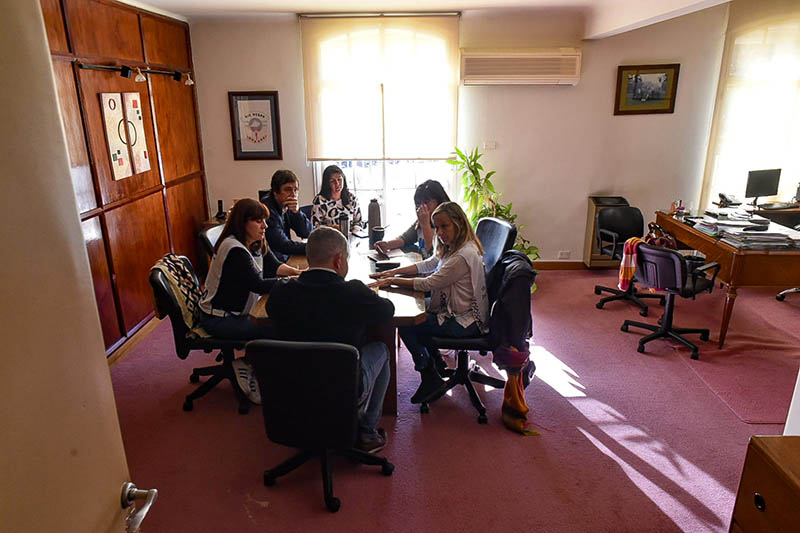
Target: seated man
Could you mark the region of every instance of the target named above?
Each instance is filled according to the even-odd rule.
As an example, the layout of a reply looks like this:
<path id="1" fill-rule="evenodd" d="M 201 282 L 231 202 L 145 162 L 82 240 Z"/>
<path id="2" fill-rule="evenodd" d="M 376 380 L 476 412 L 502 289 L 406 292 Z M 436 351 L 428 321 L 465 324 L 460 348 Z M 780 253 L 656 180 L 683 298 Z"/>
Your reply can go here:
<path id="1" fill-rule="evenodd" d="M 391 301 L 380 297 L 359 280 L 344 281 L 348 269 L 348 245 L 344 236 L 337 230 L 324 226 L 316 229 L 309 235 L 306 251 L 309 268 L 297 278 L 278 283 L 272 289 L 266 305 L 267 314 L 274 321 L 279 337 L 288 340 L 337 342 L 352 345 L 359 349 L 361 364 L 361 380 L 359 404 L 360 420 L 358 448 L 369 453 L 377 452 L 386 445 L 385 431 L 376 428 L 381 415 L 384 397 L 390 377 L 388 346 L 381 342 L 364 343 L 366 326 L 387 321 L 394 315 L 394 306 Z"/>
<path id="2" fill-rule="evenodd" d="M 305 255 L 306 246 L 304 242 L 291 241 L 290 230 L 294 230 L 297 235 L 302 238 L 307 238 L 312 230 L 312 225 L 307 216 L 298 209 L 298 196 L 299 184 L 297 176 L 291 170 L 277 170 L 271 178 L 271 190 L 259 200 L 269 209 L 268 227 L 266 231 L 266 237 L 269 248 L 281 262 L 286 262 L 290 255 Z"/>

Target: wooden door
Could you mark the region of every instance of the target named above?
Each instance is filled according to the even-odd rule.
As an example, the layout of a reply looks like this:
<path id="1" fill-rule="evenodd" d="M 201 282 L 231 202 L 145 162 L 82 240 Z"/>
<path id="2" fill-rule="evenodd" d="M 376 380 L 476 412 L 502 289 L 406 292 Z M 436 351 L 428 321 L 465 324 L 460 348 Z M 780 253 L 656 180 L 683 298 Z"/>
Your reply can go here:
<path id="1" fill-rule="evenodd" d="M 0 44 L 9 74 L 0 80 L 0 91 L 5 95 L 16 95 L 19 105 L 4 107 L 0 133 L 5 145 L 0 155 L 4 178 L 0 182 L 0 205 L 5 221 L 0 232 L 5 250 L 0 287 L 0 347 L 0 374 L 3 378 L 3 400 L 0 404 L 0 495 L 0 513 L 3 531 L 123 531 L 126 512 L 120 505 L 121 488 L 129 476 L 118 420 L 76 200 L 72 189 L 66 140 L 60 124 L 53 70 L 48 50 L 41 9 L 38 2 L 11 2 L 0 19 Z"/>

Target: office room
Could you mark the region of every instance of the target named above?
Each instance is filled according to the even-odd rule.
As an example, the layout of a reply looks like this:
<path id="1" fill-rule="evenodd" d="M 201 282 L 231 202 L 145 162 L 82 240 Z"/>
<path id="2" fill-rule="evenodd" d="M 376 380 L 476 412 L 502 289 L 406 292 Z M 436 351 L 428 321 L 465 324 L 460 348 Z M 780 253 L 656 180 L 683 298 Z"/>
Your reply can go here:
<path id="1" fill-rule="evenodd" d="M 446 530 L 641 531 L 779 531 L 796 524 L 800 445 L 799 338 L 800 293 L 777 294 L 800 285 L 795 231 L 767 226 L 788 240 L 781 248 L 725 244 L 685 222 L 717 207 L 719 192 L 748 203 L 748 171 L 782 168 L 776 192 L 756 201 L 795 203 L 800 173 L 795 147 L 800 133 L 800 8 L 789 0 L 527 1 L 355 2 L 335 5 L 325 2 L 43 0 L 11 3 L 0 23 L 5 67 L 2 82 L 2 201 L 12 253 L 2 281 L 5 399 L 2 406 L 0 515 L 9 531 L 120 531 L 133 508 L 145 531 Z M 392 474 L 337 458 L 331 461 L 338 513 L 325 505 L 318 463 L 310 462 L 265 487 L 264 473 L 295 452 L 268 439 L 260 405 L 238 414 L 235 380 L 224 380 L 186 410 L 185 398 L 199 386 L 188 379 L 194 368 L 216 364 L 213 352 L 177 356 L 171 319 L 156 319 L 149 269 L 168 252 L 186 256 L 202 279 L 209 265 L 197 236 L 219 212 L 270 187 L 270 177 L 281 168 L 295 172 L 301 205 L 312 204 L 326 164 L 338 163 L 366 218 L 370 197 L 380 197 L 388 240 L 415 220 L 411 202 L 417 184 L 435 178 L 463 207 L 461 179 L 445 161 L 457 146 L 466 155 L 477 149 L 502 204 L 512 203 L 518 233 L 536 247 L 529 356 L 537 368 L 522 394 L 524 430 L 511 432 L 503 416 L 509 389 L 476 386 L 488 420 L 481 424 L 464 386 L 432 401 L 426 414 L 410 400 L 421 381 L 406 345 L 391 338 L 394 412 L 380 418 L 388 440 L 379 454 L 395 465 Z M 400 86 L 359 92 L 358 80 L 375 81 L 379 68 L 364 68 L 333 91 L 344 103 L 328 116 L 315 107 L 310 31 L 326 25 L 400 19 L 417 18 L 421 28 L 446 27 L 448 69 L 405 78 Z M 648 315 L 633 301 L 609 301 L 598 310 L 598 287 L 618 287 L 620 261 L 591 250 L 597 230 L 591 197 L 623 200 L 643 215 L 642 233 L 656 220 L 685 248 L 699 249 L 710 268 L 701 270 L 705 291 L 656 292 L 674 305 L 647 298 Z M 502 58 L 516 52 L 580 56 L 579 69 L 561 83 L 464 83 L 458 56 L 488 50 Z M 259 158 L 242 159 L 233 120 L 231 91 L 266 97 L 271 106 L 272 152 Z M 669 109 L 632 97 L 637 113 L 624 112 L 626 90 L 624 66 L 670 76 Z M 670 328 L 673 311 L 676 325 L 709 329 L 707 336 L 687 335 L 698 351 L 674 339 L 640 343 L 646 334 L 629 321 Z M 115 132 L 144 142 L 122 142 L 130 162 L 115 158 L 104 102 L 142 119 Z M 492 376 L 510 378 L 491 359 L 473 350 L 468 354 Z M 760 76 L 774 82 L 774 92 L 746 92 Z M 383 125 L 363 110 L 374 102 L 385 114 Z M 449 368 L 457 366 L 456 351 L 443 351 Z M 641 272 L 634 287 L 647 291 Z"/>

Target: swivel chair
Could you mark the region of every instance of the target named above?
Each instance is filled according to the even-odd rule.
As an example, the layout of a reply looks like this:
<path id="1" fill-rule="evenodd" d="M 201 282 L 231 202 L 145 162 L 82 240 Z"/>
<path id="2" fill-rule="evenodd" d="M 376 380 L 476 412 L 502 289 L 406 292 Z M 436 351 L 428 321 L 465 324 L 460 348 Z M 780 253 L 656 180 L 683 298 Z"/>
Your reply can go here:
<path id="1" fill-rule="evenodd" d="M 698 347 L 683 336 L 685 334 L 699 334 L 701 339 L 705 341 L 709 340 L 709 330 L 697 328 L 679 328 L 673 326 L 674 300 L 676 295 L 694 299 L 697 294 L 704 291 L 711 292 L 720 268 L 719 263 L 714 262 L 705 264 L 690 271 L 682 254 L 675 250 L 642 244 L 637 247 L 636 262 L 636 270 L 641 282 L 647 286 L 665 290 L 667 294 L 665 311 L 657 326 L 629 320 L 624 321 L 621 330 L 627 332 L 630 326 L 646 329 L 652 332 L 639 340 L 637 352 L 643 353 L 648 342 L 660 338 L 673 338 L 689 348 L 692 352 L 691 359 L 699 359 Z M 712 278 L 705 277 L 707 272 L 713 272 Z"/>
<path id="2" fill-rule="evenodd" d="M 528 257 L 516 250 L 510 250 L 505 252 L 489 274 L 487 286 L 490 302 L 489 332 L 481 337 L 463 338 L 432 337 L 425 341 L 426 346 L 435 349 L 451 349 L 457 351 L 457 365 L 455 369 L 448 369 L 443 372 L 447 379 L 441 387 L 423 400 L 419 411 L 426 414 L 429 410 L 428 404 L 439 399 L 448 391 L 461 384 L 466 388 L 472 403 L 479 414 L 478 422 L 485 425 L 488 421 L 485 407 L 475 389 L 473 382 L 500 388 L 505 387 L 505 381 L 485 374 L 477 363 L 469 358 L 469 350 L 477 351 L 483 355 L 502 346 L 514 346 L 521 351 L 532 334 L 532 322 L 530 310 L 530 293 L 536 274 Z M 535 373 L 535 365 L 529 360 L 523 367 L 523 382 L 526 387 Z"/>
<path id="3" fill-rule="evenodd" d="M 644 233 L 644 220 L 641 212 L 637 207 L 620 206 L 616 207 L 607 207 L 599 211 L 596 216 L 597 242 L 601 254 L 610 256 L 614 259 L 622 259 L 624 242 L 633 237 L 642 237 Z M 639 307 L 641 316 L 648 316 L 648 306 L 641 300 L 647 298 L 655 298 L 664 306 L 665 299 L 663 295 L 636 292 L 636 286 L 632 281 L 627 290 L 623 291 L 616 288 L 606 287 L 597 285 L 594 289 L 596 296 L 606 291 L 612 295 L 601 299 L 595 305 L 600 310 L 608 302 L 620 300 L 631 302 Z"/>
<path id="4" fill-rule="evenodd" d="M 307 204 L 309 205 L 304 205 L 299 207 L 299 211 L 300 211 L 307 216 L 306 217 L 310 220 L 311 218 L 312 206 L 313 208 L 312 204 Z"/>
<path id="5" fill-rule="evenodd" d="M 245 342 L 212 338 L 199 325 L 195 316 L 200 296 L 199 282 L 188 257 L 171 254 L 167 254 L 153 266 L 150 272 L 149 280 L 153 290 L 156 307 L 156 313 L 159 318 L 169 317 L 172 328 L 176 353 L 180 359 L 186 359 L 192 350 L 202 350 L 207 353 L 219 350 L 215 360 L 221 364 L 211 366 L 194 368 L 189 378 L 191 383 L 198 383 L 201 376 L 210 376 L 205 382 L 184 398 L 183 411 L 193 410 L 193 401 L 203 396 L 225 379 L 230 381 L 238 403 L 238 412 L 245 415 L 249 410 L 250 402 L 239 388 L 232 365 L 234 350 L 244 348 Z"/>
<path id="6" fill-rule="evenodd" d="M 800 287 L 797 287 L 788 289 L 782 291 L 776 295 L 776 300 L 780 301 L 784 301 L 785 297 L 789 294 L 800 293 Z M 795 230 L 800 231 L 800 224 L 794 227 Z"/>
<path id="7" fill-rule="evenodd" d="M 203 250 L 209 257 L 213 257 L 214 253 L 214 249 L 221 233 L 224 228 L 224 224 L 207 227 L 200 231 L 199 236 L 199 240 Z"/>
<path id="8" fill-rule="evenodd" d="M 476 235 L 480 241 L 485 253 L 483 255 L 486 275 L 489 273 L 504 252 L 512 248 L 516 240 L 517 234 L 517 230 L 514 225 L 506 221 L 492 217 L 486 217 L 478 220 L 475 230 Z"/>
<path id="9" fill-rule="evenodd" d="M 275 443 L 301 449 L 298 453 L 275 467 L 264 471 L 264 484 L 269 487 L 276 483 L 277 478 L 289 473 L 314 457 L 319 457 L 322 467 L 322 475 L 325 504 L 330 512 L 338 512 L 341 502 L 333 494 L 330 453 L 343 455 L 358 463 L 380 466 L 382 475 L 390 476 L 395 468 L 386 458 L 355 449 L 358 427 L 358 405 L 360 374 L 359 352 L 353 346 L 335 343 L 256 340 L 246 343 L 246 356 L 254 367 L 261 391 L 264 423 L 268 438 Z"/>

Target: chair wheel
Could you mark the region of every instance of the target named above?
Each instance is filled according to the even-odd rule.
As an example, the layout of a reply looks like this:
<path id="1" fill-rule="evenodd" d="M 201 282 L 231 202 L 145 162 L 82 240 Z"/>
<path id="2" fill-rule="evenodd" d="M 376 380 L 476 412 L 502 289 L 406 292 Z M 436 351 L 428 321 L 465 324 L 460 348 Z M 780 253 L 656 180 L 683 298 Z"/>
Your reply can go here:
<path id="1" fill-rule="evenodd" d="M 238 408 L 238 413 L 241 415 L 245 415 L 249 413 L 249 410 L 250 406 L 246 404 L 240 404 Z"/>
<path id="2" fill-rule="evenodd" d="M 701 333 L 700 335 L 700 339 L 704 341 L 708 341 L 709 339 L 709 334 L 707 333 Z"/>
<path id="3" fill-rule="evenodd" d="M 779 301 L 784 301 L 785 297 L 785 295 L 779 294 L 777 295 L 776 296 L 776 300 Z"/>
<path id="4" fill-rule="evenodd" d="M 598 309 L 602 309 L 604 304 L 602 302 L 598 302 L 596 305 L 597 310 Z"/>
<path id="5" fill-rule="evenodd" d="M 189 381 L 192 383 L 197 383 L 201 380 L 200 379 L 199 375 L 192 373 L 189 378 Z"/>
<path id="6" fill-rule="evenodd" d="M 341 503 L 339 499 L 335 497 L 325 498 L 325 503 L 328 510 L 332 513 L 336 513 L 340 509 Z"/>
<path id="7" fill-rule="evenodd" d="M 420 406 L 420 412 L 421 414 L 425 414 L 429 413 L 429 407 L 427 403 L 422 403 Z"/>
<path id="8" fill-rule="evenodd" d="M 648 308 L 645 308 L 640 310 L 639 314 L 644 317 L 648 316 Z"/>
<path id="9" fill-rule="evenodd" d="M 645 351 L 645 347 L 644 346 L 640 344 L 637 348 L 637 352 L 642 353 L 646 352 Z"/>
<path id="10" fill-rule="evenodd" d="M 485 413 L 481 413 L 478 418 L 478 423 L 481 424 L 487 424 L 488 422 L 488 418 L 486 414 Z"/>
<path id="11" fill-rule="evenodd" d="M 627 324 L 623 324 L 620 329 L 624 332 L 628 332 L 629 330 L 629 328 Z"/>
<path id="12" fill-rule="evenodd" d="M 274 486 L 276 483 L 276 477 L 268 470 L 264 471 L 263 480 L 265 486 Z"/>
<path id="13" fill-rule="evenodd" d="M 691 357 L 692 360 L 698 360 L 699 358 L 699 354 L 697 351 L 693 351 Z"/>
<path id="14" fill-rule="evenodd" d="M 193 404 L 192 400 L 185 400 L 182 407 L 183 411 L 192 411 L 193 409 Z"/>
<path id="15" fill-rule="evenodd" d="M 596 295 L 600 295 L 601 293 L 601 292 L 600 288 L 596 286 L 594 289 L 595 296 Z"/>
<path id="16" fill-rule="evenodd" d="M 391 476 L 395 468 L 393 464 L 387 461 L 384 465 L 382 465 L 381 473 L 386 476 Z"/>

